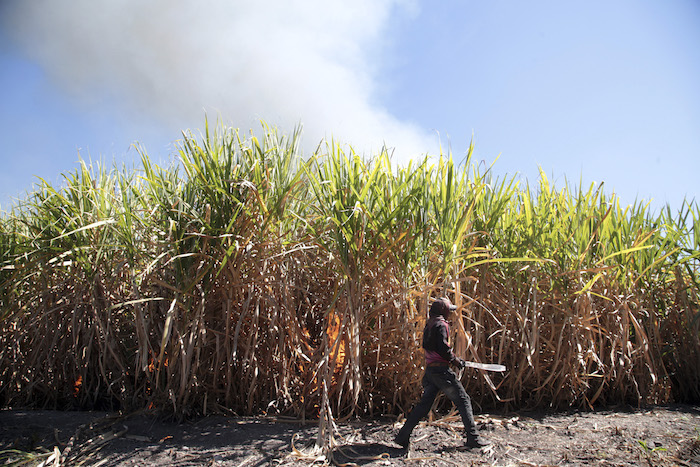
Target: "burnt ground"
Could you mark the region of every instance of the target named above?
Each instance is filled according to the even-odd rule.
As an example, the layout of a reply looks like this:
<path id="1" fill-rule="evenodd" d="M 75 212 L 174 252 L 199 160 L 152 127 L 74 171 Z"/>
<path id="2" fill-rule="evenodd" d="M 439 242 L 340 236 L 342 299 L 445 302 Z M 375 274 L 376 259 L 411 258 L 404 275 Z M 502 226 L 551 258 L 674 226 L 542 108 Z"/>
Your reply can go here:
<path id="1" fill-rule="evenodd" d="M 385 466 L 483 466 L 608 465 L 700 466 L 700 406 L 685 405 L 644 409 L 546 414 L 516 413 L 506 415 L 482 414 L 476 417 L 484 436 L 493 442 L 491 447 L 480 450 L 464 450 L 459 436 L 461 425 L 453 414 L 416 427 L 408 450 L 401 449 L 391 441 L 401 424 L 391 420 L 350 421 L 338 423 L 337 445 L 328 459 L 319 458 L 306 446 L 312 446 L 317 433 L 316 423 L 255 418 L 211 416 L 183 423 L 171 422 L 141 413 L 128 416 L 107 413 L 12 410 L 0 410 L 0 464 L 29 465 L 67 465 L 112 466 L 304 466 L 331 462 L 337 465 Z"/>

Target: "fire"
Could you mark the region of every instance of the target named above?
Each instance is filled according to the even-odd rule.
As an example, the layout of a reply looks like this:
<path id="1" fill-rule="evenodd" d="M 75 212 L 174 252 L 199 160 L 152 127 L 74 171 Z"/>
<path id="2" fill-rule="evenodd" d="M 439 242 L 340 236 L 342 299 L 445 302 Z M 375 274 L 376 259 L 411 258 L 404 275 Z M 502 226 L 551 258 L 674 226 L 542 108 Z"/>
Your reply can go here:
<path id="1" fill-rule="evenodd" d="M 152 373 L 156 372 L 158 363 L 155 357 L 155 356 L 152 355 L 149 359 L 149 363 L 147 367 L 148 371 Z M 169 357 L 166 356 L 166 357 L 162 363 L 164 367 L 168 367 L 169 363 Z"/>
<path id="2" fill-rule="evenodd" d="M 339 335 L 341 330 L 341 322 L 340 318 L 337 314 L 333 313 L 329 315 L 329 322 L 326 330 L 329 340 L 328 342 L 331 347 L 334 346 L 335 342 Z M 335 359 L 335 366 L 334 373 L 339 373 L 342 369 L 345 362 L 346 348 L 346 344 L 345 340 L 341 338 L 341 341 L 335 353 L 330 357 Z"/>
<path id="3" fill-rule="evenodd" d="M 82 376 L 78 376 L 78 379 L 75 381 L 73 389 L 73 396 L 76 397 L 78 396 L 80 389 L 82 385 Z"/>

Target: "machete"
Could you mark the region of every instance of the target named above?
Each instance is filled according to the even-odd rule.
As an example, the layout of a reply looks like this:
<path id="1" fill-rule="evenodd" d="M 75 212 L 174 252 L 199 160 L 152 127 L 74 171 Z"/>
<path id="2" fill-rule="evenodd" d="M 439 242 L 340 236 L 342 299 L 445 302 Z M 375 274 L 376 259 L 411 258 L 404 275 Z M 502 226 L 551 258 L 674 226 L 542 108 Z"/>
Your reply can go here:
<path id="1" fill-rule="evenodd" d="M 496 364 L 487 364 L 474 362 L 464 361 L 464 366 L 467 367 L 479 369 L 489 371 L 502 372 L 506 371 L 506 367 L 504 365 Z"/>

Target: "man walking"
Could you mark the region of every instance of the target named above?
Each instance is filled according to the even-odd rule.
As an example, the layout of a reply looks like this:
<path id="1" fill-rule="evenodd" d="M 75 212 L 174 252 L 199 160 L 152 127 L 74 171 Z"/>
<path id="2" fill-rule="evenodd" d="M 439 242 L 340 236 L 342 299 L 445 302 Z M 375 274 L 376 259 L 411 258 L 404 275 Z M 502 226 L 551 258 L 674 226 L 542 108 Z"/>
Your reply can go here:
<path id="1" fill-rule="evenodd" d="M 471 448 L 489 446 L 489 442 L 480 437 L 474 419 L 470 398 L 454 372 L 450 368 L 450 364 L 463 368 L 464 361 L 455 356 L 449 342 L 449 325 L 448 321 L 452 312 L 457 308 L 446 298 L 439 298 L 431 306 L 428 321 L 424 329 L 422 346 L 425 353 L 425 373 L 422 380 L 423 390 L 422 398 L 409 415 L 404 425 L 395 438 L 395 442 L 404 448 L 408 447 L 411 433 L 420 420 L 428 414 L 437 395 L 441 390 L 455 404 L 459 411 L 464 425 L 466 441 L 465 446 Z"/>

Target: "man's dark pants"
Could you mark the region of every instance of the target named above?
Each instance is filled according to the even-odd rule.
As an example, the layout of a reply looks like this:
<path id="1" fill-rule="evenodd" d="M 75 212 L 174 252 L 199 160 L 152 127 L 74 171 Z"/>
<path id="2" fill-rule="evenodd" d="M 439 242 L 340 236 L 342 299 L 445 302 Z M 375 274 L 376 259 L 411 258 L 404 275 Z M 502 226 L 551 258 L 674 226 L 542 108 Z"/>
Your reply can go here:
<path id="1" fill-rule="evenodd" d="M 465 434 L 468 439 L 477 437 L 478 434 L 474 420 L 470 398 L 455 374 L 448 366 L 428 366 L 422 380 L 423 394 L 421 399 L 411 412 L 396 438 L 400 444 L 407 444 L 412 431 L 419 422 L 428 414 L 439 391 L 443 391 L 459 410 L 465 429 Z"/>

